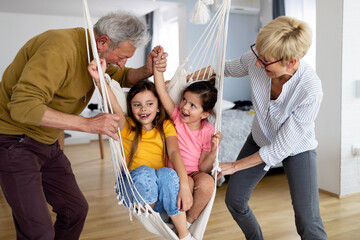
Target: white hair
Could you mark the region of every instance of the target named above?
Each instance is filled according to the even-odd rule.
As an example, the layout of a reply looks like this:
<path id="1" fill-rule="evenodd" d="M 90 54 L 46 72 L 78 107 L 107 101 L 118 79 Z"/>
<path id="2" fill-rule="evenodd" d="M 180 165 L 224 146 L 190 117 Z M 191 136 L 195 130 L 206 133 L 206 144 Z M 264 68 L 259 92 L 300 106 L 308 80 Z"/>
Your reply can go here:
<path id="1" fill-rule="evenodd" d="M 110 39 L 112 49 L 116 48 L 121 43 L 130 41 L 134 47 L 144 46 L 149 42 L 150 38 L 148 31 L 147 26 L 144 20 L 130 13 L 124 12 L 118 11 L 120 12 L 111 13 L 104 16 L 100 18 L 94 26 L 94 30 L 96 34 L 100 35 L 106 35 Z"/>

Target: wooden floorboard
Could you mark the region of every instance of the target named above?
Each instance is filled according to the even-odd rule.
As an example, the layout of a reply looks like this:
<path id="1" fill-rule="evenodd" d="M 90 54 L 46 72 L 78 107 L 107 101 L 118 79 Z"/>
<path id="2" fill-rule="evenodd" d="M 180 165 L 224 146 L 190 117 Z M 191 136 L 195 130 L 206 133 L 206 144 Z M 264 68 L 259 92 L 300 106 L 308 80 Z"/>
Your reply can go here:
<path id="1" fill-rule="evenodd" d="M 89 144 L 65 146 L 65 152 L 71 161 L 73 169 L 79 185 L 89 204 L 89 211 L 81 239 L 93 240 L 104 239 L 138 240 L 155 240 L 160 238 L 146 231 L 136 219 L 130 222 L 128 213 L 122 206 L 118 206 L 114 190 L 114 178 L 108 142 L 104 141 L 105 153 L 105 159 L 101 161 L 98 142 L 94 141 Z M 269 173 L 257 186 L 252 196 L 250 204 L 262 228 L 265 240 L 296 240 L 300 239 L 296 232 L 291 202 L 286 177 L 283 172 L 277 170 Z M 324 192 L 320 192 L 320 207 L 323 220 L 329 239 L 334 240 L 351 240 L 360 239 L 360 194 L 356 194 L 339 199 L 335 196 Z M 230 215 L 224 203 L 226 188 L 226 183 L 218 189 L 213 208 L 204 237 L 205 240 L 226 240 L 245 239 L 241 231 Z M 12 222 L 11 211 L 0 190 L 0 240 L 16 239 L 14 227 Z M 56 217 L 52 213 L 53 220 Z"/>

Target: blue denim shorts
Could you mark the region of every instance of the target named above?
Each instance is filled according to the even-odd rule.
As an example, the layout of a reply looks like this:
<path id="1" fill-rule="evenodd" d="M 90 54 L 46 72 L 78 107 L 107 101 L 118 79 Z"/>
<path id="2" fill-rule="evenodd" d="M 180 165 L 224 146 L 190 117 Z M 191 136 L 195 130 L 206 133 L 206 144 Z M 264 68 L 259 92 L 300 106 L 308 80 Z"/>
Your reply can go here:
<path id="1" fill-rule="evenodd" d="M 143 165 L 129 172 L 138 192 L 146 203 L 151 204 L 155 203 L 154 210 L 155 211 L 161 214 L 165 211 L 169 216 L 173 216 L 178 214 L 182 212 L 177 208 L 177 198 L 179 190 L 179 179 L 177 173 L 172 169 L 164 167 L 156 170 L 147 166 Z M 125 181 L 126 190 L 130 197 L 124 197 L 128 206 L 129 202 L 136 203 L 135 199 L 137 199 L 141 204 L 145 204 L 137 194 L 133 196 L 126 177 L 124 177 Z M 116 189 L 116 192 L 119 193 L 119 189 Z"/>

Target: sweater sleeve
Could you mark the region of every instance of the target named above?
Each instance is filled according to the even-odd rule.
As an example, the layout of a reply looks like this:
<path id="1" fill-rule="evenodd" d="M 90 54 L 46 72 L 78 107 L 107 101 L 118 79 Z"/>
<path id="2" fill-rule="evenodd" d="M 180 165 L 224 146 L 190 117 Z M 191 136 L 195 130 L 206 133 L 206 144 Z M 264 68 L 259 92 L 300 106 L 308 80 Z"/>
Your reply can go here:
<path id="1" fill-rule="evenodd" d="M 52 48 L 45 44 L 44 46 L 38 49 L 25 65 L 18 82 L 14 87 L 12 96 L 8 105 L 11 118 L 16 121 L 23 123 L 39 126 L 44 113 L 47 108 L 47 104 L 51 101 L 56 91 L 63 82 L 66 76 L 68 67 L 71 67 L 66 60 L 66 54 L 60 54 L 56 49 Z"/>

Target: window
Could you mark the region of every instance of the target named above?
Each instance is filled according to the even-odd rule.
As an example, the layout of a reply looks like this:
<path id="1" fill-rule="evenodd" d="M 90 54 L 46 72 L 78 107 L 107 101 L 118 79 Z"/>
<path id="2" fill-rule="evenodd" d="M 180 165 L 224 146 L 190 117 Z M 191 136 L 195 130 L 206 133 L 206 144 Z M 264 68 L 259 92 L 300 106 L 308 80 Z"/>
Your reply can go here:
<path id="1" fill-rule="evenodd" d="M 179 23 L 177 14 L 178 14 L 177 7 L 173 8 L 157 9 L 154 13 L 153 39 L 152 41 L 153 47 L 159 45 L 163 46 L 164 50 L 168 53 L 167 69 L 164 74 L 165 80 L 170 80 L 174 74 L 176 70 L 179 65 Z"/>

